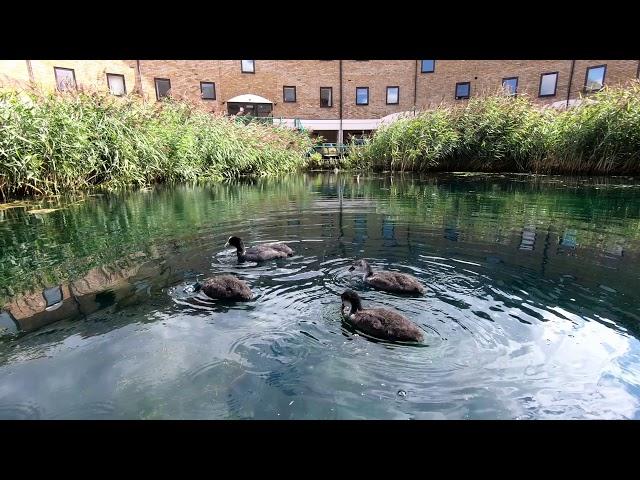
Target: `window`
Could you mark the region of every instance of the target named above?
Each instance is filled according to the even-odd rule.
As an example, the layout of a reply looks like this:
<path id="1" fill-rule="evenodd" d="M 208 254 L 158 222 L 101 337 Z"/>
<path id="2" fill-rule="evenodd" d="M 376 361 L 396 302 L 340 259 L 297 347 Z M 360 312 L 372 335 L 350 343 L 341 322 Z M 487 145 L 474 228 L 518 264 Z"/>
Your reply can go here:
<path id="1" fill-rule="evenodd" d="M 599 66 L 588 67 L 586 73 L 584 90 L 587 92 L 594 92 L 602 89 L 604 85 L 604 81 L 606 73 L 606 65 L 601 65 Z"/>
<path id="2" fill-rule="evenodd" d="M 555 96 L 556 92 L 557 82 L 558 76 L 558 72 L 552 72 L 550 73 L 546 73 L 541 75 L 539 90 L 539 96 L 542 97 Z"/>
<path id="3" fill-rule="evenodd" d="M 205 100 L 216 100 L 215 82 L 200 82 L 201 98 Z"/>
<path id="4" fill-rule="evenodd" d="M 171 87 L 171 83 L 169 79 L 156 78 L 154 79 L 155 85 L 156 95 L 157 101 L 165 97 L 170 96 Z"/>
<path id="5" fill-rule="evenodd" d="M 255 73 L 255 60 L 241 60 L 241 69 L 242 73 Z"/>
<path id="6" fill-rule="evenodd" d="M 256 106 L 257 116 L 259 117 L 263 117 L 270 116 L 272 112 L 273 106 L 272 104 L 257 104 Z"/>
<path id="7" fill-rule="evenodd" d="M 292 103 L 296 102 L 296 87 L 294 86 L 283 86 L 283 101 L 287 103 Z"/>
<path id="8" fill-rule="evenodd" d="M 456 82 L 455 93 L 455 99 L 457 100 L 464 99 L 468 99 L 470 96 L 470 82 L 458 82 L 457 84 Z"/>
<path id="9" fill-rule="evenodd" d="M 332 87 L 320 87 L 320 106 L 325 108 L 332 107 Z"/>
<path id="10" fill-rule="evenodd" d="M 76 89 L 76 84 L 75 73 L 73 69 L 64 68 L 58 67 L 54 67 L 54 71 L 56 82 L 57 87 L 59 91 L 65 91 L 72 90 Z"/>
<path id="11" fill-rule="evenodd" d="M 118 96 L 122 96 L 126 94 L 125 78 L 124 75 L 107 73 L 106 75 L 109 89 L 112 95 Z"/>
<path id="12" fill-rule="evenodd" d="M 390 105 L 393 104 L 398 104 L 399 102 L 399 87 L 397 86 L 388 86 L 386 92 L 386 103 Z"/>
<path id="13" fill-rule="evenodd" d="M 510 95 L 512 96 L 516 96 L 517 92 L 518 82 L 518 77 L 509 77 L 507 78 L 503 78 L 502 82 L 502 86 L 505 91 Z"/>
<path id="14" fill-rule="evenodd" d="M 368 105 L 369 101 L 369 88 L 367 87 L 357 87 L 356 90 L 356 105 Z"/>
<path id="15" fill-rule="evenodd" d="M 435 60 L 421 60 L 421 73 L 433 73 L 435 70 Z"/>

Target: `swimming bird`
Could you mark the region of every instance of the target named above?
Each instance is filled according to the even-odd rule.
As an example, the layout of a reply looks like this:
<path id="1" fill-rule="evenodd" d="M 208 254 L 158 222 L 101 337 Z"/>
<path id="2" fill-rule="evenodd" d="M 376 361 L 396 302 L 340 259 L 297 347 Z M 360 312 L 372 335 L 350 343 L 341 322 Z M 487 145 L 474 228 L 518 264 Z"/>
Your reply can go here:
<path id="1" fill-rule="evenodd" d="M 362 272 L 364 282 L 378 289 L 394 293 L 406 293 L 423 295 L 426 292 L 424 286 L 414 277 L 410 275 L 398 272 L 374 272 L 366 260 L 362 259 L 354 262 L 348 271 L 353 271 Z"/>
<path id="2" fill-rule="evenodd" d="M 197 282 L 194 286 L 194 292 L 201 291 L 209 297 L 214 299 L 233 300 L 247 301 L 253 299 L 253 294 L 247 283 L 232 275 L 220 275 L 206 279 L 203 283 Z"/>
<path id="3" fill-rule="evenodd" d="M 260 262 L 280 258 L 285 258 L 294 254 L 293 250 L 285 244 L 281 243 L 274 243 L 255 246 L 246 249 L 243 242 L 239 237 L 233 236 L 228 239 L 225 247 L 232 246 L 237 249 L 237 253 L 238 261 L 242 262 L 247 261 L 251 261 Z"/>
<path id="4" fill-rule="evenodd" d="M 394 311 L 383 308 L 363 309 L 360 298 L 357 293 L 351 290 L 347 290 L 341 295 L 342 305 L 342 316 L 357 329 L 373 337 L 388 340 L 418 342 L 423 339 L 423 334 L 417 326 L 405 317 Z"/>

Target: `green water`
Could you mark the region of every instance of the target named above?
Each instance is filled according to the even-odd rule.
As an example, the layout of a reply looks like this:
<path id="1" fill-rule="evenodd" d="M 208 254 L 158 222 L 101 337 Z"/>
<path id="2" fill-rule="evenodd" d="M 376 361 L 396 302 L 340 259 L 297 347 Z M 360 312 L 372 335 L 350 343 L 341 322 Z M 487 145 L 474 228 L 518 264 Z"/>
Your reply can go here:
<path id="1" fill-rule="evenodd" d="M 496 175 L 382 175 L 320 174 L 207 186 L 167 186 L 145 191 L 55 199 L 0 210 L 0 418 L 445 419 L 640 418 L 640 188 L 629 178 L 590 179 Z M 340 320 L 340 293 L 349 287 L 359 291 L 365 305 L 396 308 L 425 331 L 425 347 L 374 342 L 345 327 Z M 424 298 L 406 298 L 370 289 L 347 271 L 355 258 L 368 258 L 374 268 L 410 272 L 430 287 Z M 248 281 L 256 295 L 252 303 L 222 304 L 192 293 L 190 287 L 198 278 L 229 271 Z M 284 239 L 297 251 L 294 257 L 258 265 L 237 263 L 234 254 L 222 247 L 230 235 L 240 235 L 248 245 Z"/>

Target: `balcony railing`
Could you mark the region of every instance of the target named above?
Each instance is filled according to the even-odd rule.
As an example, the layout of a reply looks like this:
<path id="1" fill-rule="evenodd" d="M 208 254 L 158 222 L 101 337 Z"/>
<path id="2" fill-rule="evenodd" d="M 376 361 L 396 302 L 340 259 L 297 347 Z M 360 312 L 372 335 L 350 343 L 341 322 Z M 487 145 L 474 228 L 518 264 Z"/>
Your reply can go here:
<path id="1" fill-rule="evenodd" d="M 264 117 L 251 116 L 247 115 L 237 116 L 234 118 L 236 122 L 245 124 L 245 125 L 252 122 L 273 125 L 274 123 L 274 117 L 270 116 Z"/>

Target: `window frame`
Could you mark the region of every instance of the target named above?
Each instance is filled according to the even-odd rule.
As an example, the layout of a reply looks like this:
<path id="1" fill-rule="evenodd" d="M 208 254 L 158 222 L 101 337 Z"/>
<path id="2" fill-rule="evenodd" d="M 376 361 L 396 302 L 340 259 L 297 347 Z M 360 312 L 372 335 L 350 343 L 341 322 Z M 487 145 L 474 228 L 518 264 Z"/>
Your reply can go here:
<path id="1" fill-rule="evenodd" d="M 470 98 L 471 92 L 471 83 L 472 82 L 469 81 L 465 82 L 456 82 L 454 93 L 454 99 L 457 100 L 465 100 Z M 458 86 L 460 85 L 468 85 L 468 92 L 467 96 L 458 96 Z"/>
<path id="2" fill-rule="evenodd" d="M 515 78 L 516 83 L 514 93 L 509 96 L 511 96 L 516 97 L 518 93 L 519 77 L 518 76 L 515 76 L 511 77 L 504 77 L 502 80 L 501 84 L 503 89 L 504 89 L 504 82 L 508 80 L 514 80 Z"/>
<path id="3" fill-rule="evenodd" d="M 200 81 L 201 98 L 202 100 L 211 101 L 215 101 L 217 98 L 216 87 L 215 82 L 207 81 Z M 211 98 L 207 98 L 203 97 L 203 90 L 202 88 L 203 84 L 212 85 L 213 87 L 213 97 Z"/>
<path id="4" fill-rule="evenodd" d="M 60 70 L 72 71 L 74 85 L 72 90 L 77 91 L 78 86 L 77 85 L 77 80 L 75 74 L 75 69 L 63 67 L 60 67 L 54 66 L 54 77 L 56 84 L 56 90 L 60 92 L 70 91 L 69 90 L 69 89 L 64 90 L 60 90 L 60 83 L 58 80 L 57 71 Z"/>
<path id="5" fill-rule="evenodd" d="M 320 98 L 319 96 L 320 102 L 320 108 L 333 108 L 333 87 L 320 87 Z M 322 104 L 322 91 L 323 89 L 327 89 L 331 92 L 330 99 L 331 100 L 330 105 L 324 106 Z"/>
<path id="6" fill-rule="evenodd" d="M 386 89 L 386 105 L 397 105 L 399 104 L 400 96 L 400 87 L 398 86 L 387 86 Z M 397 101 L 392 103 L 391 104 L 388 100 L 389 89 L 391 88 L 393 88 L 397 89 Z"/>
<path id="7" fill-rule="evenodd" d="M 248 70 L 244 70 L 244 63 L 243 65 L 244 60 L 240 60 L 241 66 L 241 73 L 255 74 L 256 67 L 255 60 L 251 60 L 253 68 L 254 69 L 250 71 Z"/>
<path id="8" fill-rule="evenodd" d="M 556 96 L 559 77 L 559 71 L 555 71 L 551 72 L 542 73 L 540 76 L 538 95 L 539 98 L 553 97 Z M 550 75 L 554 75 L 555 73 L 556 77 L 556 78 L 554 86 L 554 91 L 552 94 L 548 94 L 542 95 L 541 93 L 542 81 L 545 76 Z"/>
<path id="9" fill-rule="evenodd" d="M 600 64 L 602 65 L 587 66 L 585 74 L 585 79 L 583 87 L 583 93 L 596 93 L 604 88 L 607 70 L 607 64 Z M 591 69 L 595 69 L 598 68 L 604 68 L 604 71 L 602 79 L 602 87 L 599 89 L 587 89 L 587 84 L 589 72 Z"/>
<path id="10" fill-rule="evenodd" d="M 370 95 L 369 87 L 356 87 L 356 93 L 355 104 L 358 106 L 365 106 L 369 105 L 369 93 Z M 358 90 L 360 90 L 361 89 L 366 89 L 367 93 L 367 99 L 366 103 L 358 103 Z"/>
<path id="11" fill-rule="evenodd" d="M 296 86 L 287 85 L 283 85 L 283 103 L 297 103 L 297 91 Z M 288 87 L 293 89 L 293 100 L 287 100 L 285 95 L 285 91 Z"/>
<path id="12" fill-rule="evenodd" d="M 170 95 L 166 95 L 162 97 L 159 96 L 158 88 L 158 84 L 157 81 L 160 80 L 168 81 L 169 83 L 169 92 L 172 88 L 171 84 L 171 80 L 168 78 L 154 77 L 154 84 L 156 96 L 157 101 L 160 101 L 167 96 L 171 96 Z"/>
<path id="13" fill-rule="evenodd" d="M 432 66 L 432 70 L 424 70 L 424 63 L 422 63 L 426 60 L 420 60 L 420 69 L 421 73 L 435 73 L 436 60 L 430 60 L 433 62 Z"/>
<path id="14" fill-rule="evenodd" d="M 121 96 L 127 96 L 126 79 L 124 74 L 119 74 L 106 72 L 107 86 L 111 95 L 120 97 Z M 119 77 L 121 77 L 123 82 L 124 93 L 120 95 L 116 95 L 111 91 L 111 87 L 109 83 L 109 78 L 110 76 Z"/>

